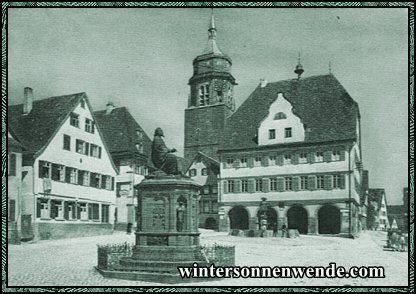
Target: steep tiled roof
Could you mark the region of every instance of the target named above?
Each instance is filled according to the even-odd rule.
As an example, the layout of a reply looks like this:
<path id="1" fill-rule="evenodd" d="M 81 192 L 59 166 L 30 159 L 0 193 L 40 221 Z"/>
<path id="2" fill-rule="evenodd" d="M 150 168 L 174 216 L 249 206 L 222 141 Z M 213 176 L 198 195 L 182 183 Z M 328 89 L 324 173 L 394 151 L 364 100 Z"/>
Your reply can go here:
<path id="1" fill-rule="evenodd" d="M 369 189 L 368 192 L 368 199 L 369 203 L 371 201 L 377 202 L 378 208 L 382 207 L 381 206 L 382 198 L 383 195 L 385 195 L 385 189 L 381 188 L 375 188 L 373 189 Z M 385 200 L 387 206 L 387 201 L 385 198 Z"/>
<path id="2" fill-rule="evenodd" d="M 52 97 L 40 100 L 33 101 L 32 109 L 29 114 L 25 115 L 23 113 L 23 104 L 13 105 L 8 107 L 8 125 L 11 129 L 17 138 L 25 147 L 26 151 L 36 154 L 43 149 L 52 138 L 55 133 L 78 104 L 81 98 L 86 97 L 86 93 L 79 93 L 75 94 Z"/>
<path id="3" fill-rule="evenodd" d="M 387 213 L 390 215 L 401 215 L 405 213 L 405 209 L 404 205 L 391 205 L 387 206 Z"/>
<path id="4" fill-rule="evenodd" d="M 258 86 L 245 101 L 227 121 L 221 150 L 248 148 L 252 148 L 258 146 L 254 139 L 257 134 L 258 128 L 265 117 L 267 117 L 270 107 L 277 97 L 278 93 L 282 93 L 286 100 L 287 100 L 293 105 L 293 113 L 298 116 L 306 127 L 305 136 L 305 142 L 321 142 L 352 139 L 356 139 L 356 121 L 359 116 L 358 106 L 335 77 L 331 74 L 327 75 L 316 76 L 300 79 L 285 80 L 268 84 L 264 87 Z"/>
<path id="5" fill-rule="evenodd" d="M 138 123 L 132 116 L 126 107 L 119 107 L 113 109 L 110 114 L 106 114 L 106 110 L 96 111 L 94 114 L 98 125 L 104 136 L 104 138 L 111 154 L 120 153 L 135 154 L 139 153 L 136 147 L 136 143 L 143 143 L 143 154 L 149 157 L 151 150 L 151 141 L 140 125 Z M 143 136 L 141 140 L 136 131 L 142 131 Z"/>
<path id="6" fill-rule="evenodd" d="M 206 166 L 214 171 L 214 172 L 219 173 L 220 162 L 213 158 L 199 151 L 200 152 L 197 152 L 194 158 L 187 168 L 186 169 L 186 173 L 192 165 L 195 160 L 200 159 L 201 159 L 201 161 L 205 163 Z"/>

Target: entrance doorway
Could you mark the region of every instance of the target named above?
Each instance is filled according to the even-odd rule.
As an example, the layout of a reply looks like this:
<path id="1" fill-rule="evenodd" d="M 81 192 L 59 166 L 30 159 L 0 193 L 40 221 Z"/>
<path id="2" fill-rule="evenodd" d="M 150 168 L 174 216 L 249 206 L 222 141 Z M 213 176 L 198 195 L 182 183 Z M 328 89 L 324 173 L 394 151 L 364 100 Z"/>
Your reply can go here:
<path id="1" fill-rule="evenodd" d="M 300 234 L 307 234 L 308 232 L 308 217 L 306 209 L 301 206 L 292 206 L 287 212 L 288 225 L 288 229 L 296 229 L 298 230 Z"/>
<path id="2" fill-rule="evenodd" d="M 319 209 L 318 214 L 318 233 L 321 234 L 338 234 L 340 233 L 341 223 L 340 216 L 340 212 L 338 208 L 332 205 L 324 205 Z"/>
<path id="3" fill-rule="evenodd" d="M 234 229 L 247 230 L 249 227 L 249 216 L 247 210 L 242 206 L 236 206 L 231 209 L 228 214 L 229 215 L 230 225 L 230 229 Z"/>

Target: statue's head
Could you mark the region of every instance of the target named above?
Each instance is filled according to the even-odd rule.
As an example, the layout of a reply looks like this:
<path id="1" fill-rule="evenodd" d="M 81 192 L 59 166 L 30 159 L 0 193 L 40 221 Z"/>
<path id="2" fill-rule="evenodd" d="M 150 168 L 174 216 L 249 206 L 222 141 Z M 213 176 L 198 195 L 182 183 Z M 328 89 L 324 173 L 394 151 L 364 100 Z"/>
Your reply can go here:
<path id="1" fill-rule="evenodd" d="M 163 131 L 160 127 L 159 127 L 155 129 L 154 136 L 164 136 Z"/>

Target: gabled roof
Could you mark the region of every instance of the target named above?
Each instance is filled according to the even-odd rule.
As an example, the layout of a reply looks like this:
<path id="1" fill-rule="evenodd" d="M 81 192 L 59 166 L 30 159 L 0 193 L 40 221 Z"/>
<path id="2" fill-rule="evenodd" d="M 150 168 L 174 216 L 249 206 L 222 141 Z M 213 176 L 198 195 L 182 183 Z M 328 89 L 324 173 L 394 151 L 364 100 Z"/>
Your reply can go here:
<path id="1" fill-rule="evenodd" d="M 405 213 L 405 209 L 404 205 L 391 205 L 387 206 L 387 211 L 389 215 L 403 215 Z"/>
<path id="2" fill-rule="evenodd" d="M 113 109 L 110 114 L 106 114 L 106 110 L 97 111 L 93 113 L 102 132 L 107 145 L 111 154 L 130 154 L 134 157 L 134 154 L 140 154 L 135 144 L 142 143 L 143 145 L 143 155 L 148 157 L 151 152 L 151 141 L 143 129 L 132 116 L 126 107 L 119 107 Z M 141 140 L 136 131 L 141 131 L 143 136 Z"/>
<path id="3" fill-rule="evenodd" d="M 381 206 L 383 195 L 385 195 L 385 189 L 383 188 L 375 188 L 373 189 L 369 189 L 368 192 L 368 201 L 376 202 L 379 210 Z M 386 204 L 387 206 L 387 199 L 385 199 Z"/>
<path id="4" fill-rule="evenodd" d="M 219 173 L 220 167 L 220 162 L 213 158 L 199 151 L 200 152 L 197 152 L 194 158 L 187 168 L 186 171 L 187 173 L 189 170 L 189 169 L 195 161 L 200 159 L 205 165 L 206 166 L 212 170 L 217 174 Z"/>
<path id="5" fill-rule="evenodd" d="M 11 129 L 16 137 L 25 147 L 27 152 L 37 155 L 45 148 L 54 135 L 69 116 L 70 114 L 78 104 L 82 98 L 86 98 L 86 93 L 77 93 L 68 95 L 52 97 L 40 100 L 33 101 L 32 109 L 29 114 L 25 115 L 23 113 L 23 104 L 13 105 L 8 107 L 8 125 Z"/>
<path id="6" fill-rule="evenodd" d="M 306 128 L 305 133 L 305 142 L 321 142 L 345 140 L 356 140 L 356 125 L 359 114 L 358 106 L 339 82 L 331 73 L 327 75 L 313 76 L 308 78 L 285 80 L 268 84 L 264 87 L 258 86 L 252 93 L 227 121 L 222 145 L 220 150 L 226 150 L 250 148 L 254 148 L 258 146 L 255 139 L 259 127 L 263 119 L 267 117 L 271 104 L 276 100 L 278 93 L 282 93 L 285 99 L 293 105 L 293 113 L 299 117 Z"/>

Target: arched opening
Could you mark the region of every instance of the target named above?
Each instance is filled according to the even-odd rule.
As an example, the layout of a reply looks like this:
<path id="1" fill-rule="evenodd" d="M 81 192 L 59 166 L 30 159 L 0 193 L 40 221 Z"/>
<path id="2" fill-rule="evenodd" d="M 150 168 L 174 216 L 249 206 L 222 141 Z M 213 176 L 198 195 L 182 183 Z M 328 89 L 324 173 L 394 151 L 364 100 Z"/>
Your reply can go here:
<path id="1" fill-rule="evenodd" d="M 338 234 L 340 233 L 341 225 L 341 221 L 340 212 L 338 208 L 332 205 L 324 205 L 319 209 L 318 214 L 318 233 L 321 234 Z"/>
<path id="2" fill-rule="evenodd" d="M 185 197 L 181 196 L 177 199 L 176 218 L 176 228 L 178 232 L 184 231 L 188 229 L 187 226 L 187 220 L 186 222 L 187 216 L 187 212 L 186 214 L 187 206 L 187 202 Z"/>
<path id="3" fill-rule="evenodd" d="M 275 225 L 277 228 L 278 226 L 277 219 L 277 214 L 276 210 L 269 206 L 268 206 L 266 211 L 265 212 L 262 212 L 260 209 L 257 214 L 258 220 L 259 225 L 261 220 L 261 215 L 264 213 L 266 214 L 267 224 L 267 229 L 269 230 L 273 230 Z"/>
<path id="4" fill-rule="evenodd" d="M 308 218 L 307 211 L 301 206 L 292 206 L 287 212 L 288 225 L 288 229 L 296 229 L 298 230 L 300 234 L 307 234 L 308 232 Z"/>
<path id="5" fill-rule="evenodd" d="M 210 217 L 205 220 L 205 229 L 213 229 L 213 230 L 217 229 L 217 223 L 215 219 L 211 217 Z"/>
<path id="6" fill-rule="evenodd" d="M 249 216 L 247 211 L 244 207 L 240 206 L 236 206 L 231 209 L 228 214 L 229 215 L 230 223 L 230 229 L 234 229 L 247 230 L 249 227 Z"/>

